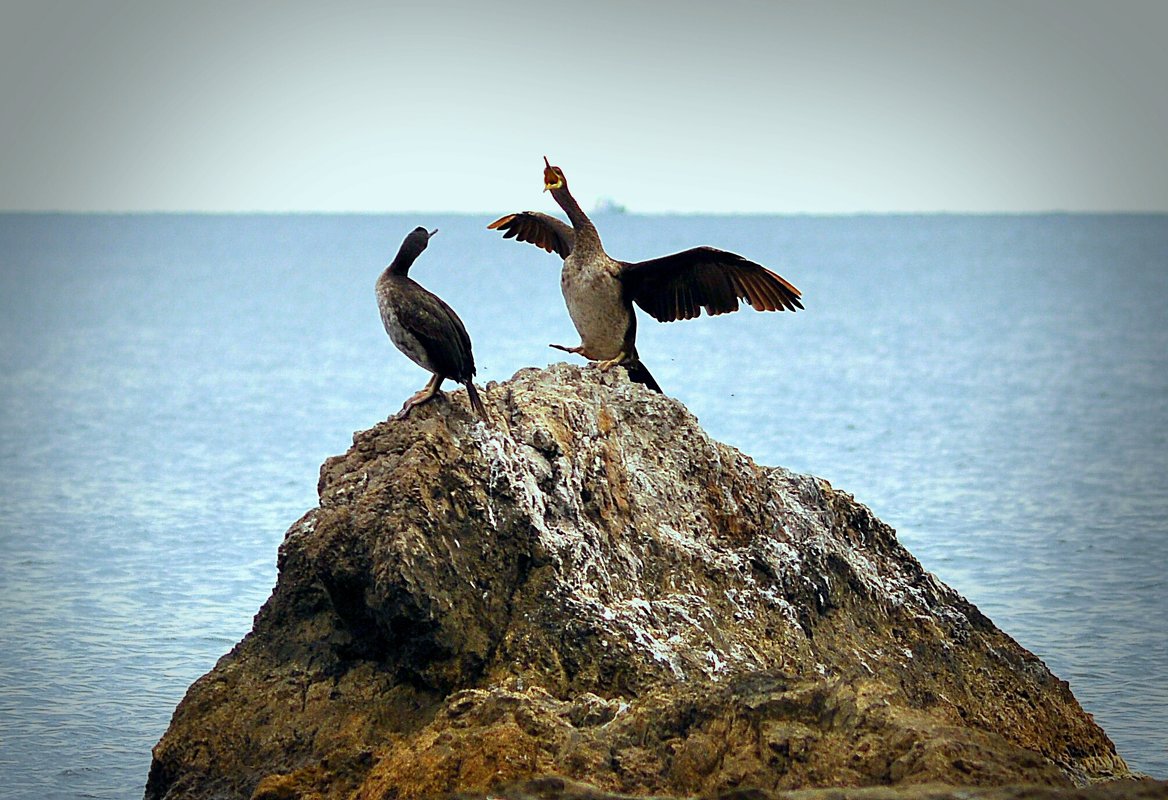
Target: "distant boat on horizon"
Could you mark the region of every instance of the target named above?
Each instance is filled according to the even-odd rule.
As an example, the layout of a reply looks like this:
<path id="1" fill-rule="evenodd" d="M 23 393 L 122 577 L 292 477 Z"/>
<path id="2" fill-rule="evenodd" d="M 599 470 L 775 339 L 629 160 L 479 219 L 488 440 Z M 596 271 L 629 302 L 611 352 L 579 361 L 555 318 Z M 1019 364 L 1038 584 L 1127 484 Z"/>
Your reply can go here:
<path id="1" fill-rule="evenodd" d="M 592 213 L 597 215 L 608 214 L 624 214 L 628 213 L 627 207 L 623 204 L 619 203 L 612 198 L 607 196 L 598 198 L 593 208 Z"/>

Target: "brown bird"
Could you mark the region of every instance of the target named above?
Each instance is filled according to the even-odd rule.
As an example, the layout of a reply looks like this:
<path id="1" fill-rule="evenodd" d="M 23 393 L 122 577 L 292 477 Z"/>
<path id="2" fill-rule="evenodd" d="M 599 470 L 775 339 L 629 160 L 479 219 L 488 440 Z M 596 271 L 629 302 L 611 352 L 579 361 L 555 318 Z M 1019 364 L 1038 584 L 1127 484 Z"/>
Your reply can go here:
<path id="1" fill-rule="evenodd" d="M 381 317 L 387 333 L 397 348 L 414 362 L 434 375 L 424 388 L 408 399 L 396 416 L 397 420 L 405 418 L 413 408 L 430 400 L 441 393 L 439 387 L 444 379 L 449 378 L 465 385 L 471 405 L 483 420 L 487 420 L 487 414 L 472 381 L 476 372 L 470 339 L 462 322 L 449 305 L 408 276 L 408 270 L 419 255 L 426 249 L 430 237 L 437 233 L 418 226 L 405 239 L 397 255 L 376 281 L 376 291 Z"/>
<path id="2" fill-rule="evenodd" d="M 703 309 L 711 316 L 738 310 L 740 298 L 761 312 L 803 309 L 800 291 L 779 275 L 737 254 L 703 246 L 641 262 L 619 262 L 606 254 L 595 226 L 570 193 L 563 171 L 545 158 L 544 184 L 571 221 L 570 227 L 557 217 L 532 211 L 509 214 L 491 223 L 487 228 L 501 230 L 505 238 L 532 243 L 564 258 L 560 286 L 570 315 L 582 341 L 579 346 L 549 345 L 594 361 L 605 371 L 618 364 L 627 368 L 631 379 L 659 392 L 661 388 L 641 362 L 635 346 L 636 326 L 635 303 L 661 323 L 698 317 Z"/>

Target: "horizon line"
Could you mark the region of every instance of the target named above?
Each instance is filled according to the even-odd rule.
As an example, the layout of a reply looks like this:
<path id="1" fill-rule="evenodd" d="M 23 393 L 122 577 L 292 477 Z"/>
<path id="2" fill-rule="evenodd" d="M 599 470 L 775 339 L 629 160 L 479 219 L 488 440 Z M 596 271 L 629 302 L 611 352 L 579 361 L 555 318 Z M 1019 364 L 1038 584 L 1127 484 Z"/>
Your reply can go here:
<path id="1" fill-rule="evenodd" d="M 588 212 L 596 216 L 676 217 L 695 216 L 718 217 L 846 217 L 869 216 L 1168 216 L 1168 209 L 1052 209 L 950 210 L 946 209 L 916 210 L 907 209 L 832 211 L 812 210 L 802 211 L 641 211 L 622 208 L 618 210 L 594 209 Z M 11 216 L 331 216 L 401 216 L 433 214 L 447 216 L 490 216 L 515 212 L 450 210 L 376 210 L 366 209 L 344 210 L 291 209 L 35 209 L 0 208 L 0 215 Z"/>

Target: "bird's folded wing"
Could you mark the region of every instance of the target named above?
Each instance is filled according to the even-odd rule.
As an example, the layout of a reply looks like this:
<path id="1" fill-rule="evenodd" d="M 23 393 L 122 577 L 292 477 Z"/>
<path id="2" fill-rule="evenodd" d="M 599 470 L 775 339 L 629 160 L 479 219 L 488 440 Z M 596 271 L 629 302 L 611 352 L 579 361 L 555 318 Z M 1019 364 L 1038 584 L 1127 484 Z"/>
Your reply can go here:
<path id="1" fill-rule="evenodd" d="M 461 380 L 473 374 L 474 368 L 470 338 L 461 320 L 447 303 L 432 293 L 426 292 L 415 295 L 409 312 L 399 313 L 398 320 L 425 348 L 433 364 L 441 369 L 446 376 Z"/>
<path id="2" fill-rule="evenodd" d="M 571 254 L 574 238 L 573 228 L 557 218 L 540 212 L 526 211 L 504 216 L 488 225 L 488 229 L 497 229 L 503 231 L 504 238 L 514 238 L 518 241 L 532 243 L 550 252 L 555 252 L 565 259 Z"/>
<path id="3" fill-rule="evenodd" d="M 761 312 L 802 309 L 799 290 L 777 274 L 736 254 L 709 247 L 699 247 L 663 257 L 624 265 L 621 276 L 626 295 L 657 320 L 664 322 L 698 317 L 703 309 L 711 315 L 737 311 L 740 298 Z"/>

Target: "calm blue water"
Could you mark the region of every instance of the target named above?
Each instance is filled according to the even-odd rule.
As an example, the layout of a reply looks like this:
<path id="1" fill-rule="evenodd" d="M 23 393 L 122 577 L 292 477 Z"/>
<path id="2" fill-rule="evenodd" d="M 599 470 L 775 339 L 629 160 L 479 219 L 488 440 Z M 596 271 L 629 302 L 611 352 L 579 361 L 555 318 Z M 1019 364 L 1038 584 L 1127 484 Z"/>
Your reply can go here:
<path id="1" fill-rule="evenodd" d="M 414 274 L 458 309 L 474 340 L 480 385 L 559 358 L 546 344 L 575 342 L 558 289 L 558 261 L 533 247 L 502 241 L 476 216 L 87 217 L 0 215 L 0 798 L 139 798 L 155 744 L 186 688 L 246 633 L 275 580 L 275 554 L 285 529 L 314 503 L 319 463 L 349 447 L 351 434 L 391 415 L 428 377 L 392 349 L 382 329 L 371 287 L 406 232 L 419 223 L 441 228 Z M 1135 769 L 1168 778 L 1168 279 L 1168 216 L 734 218 L 609 216 L 598 220 L 610 252 L 634 260 L 705 242 L 737 251 L 776 268 L 804 291 L 807 310 L 796 315 L 739 314 L 664 326 L 643 318 L 638 349 L 666 391 L 685 402 L 711 434 L 765 463 L 821 475 L 874 508 L 920 560 L 1066 679 Z"/>

